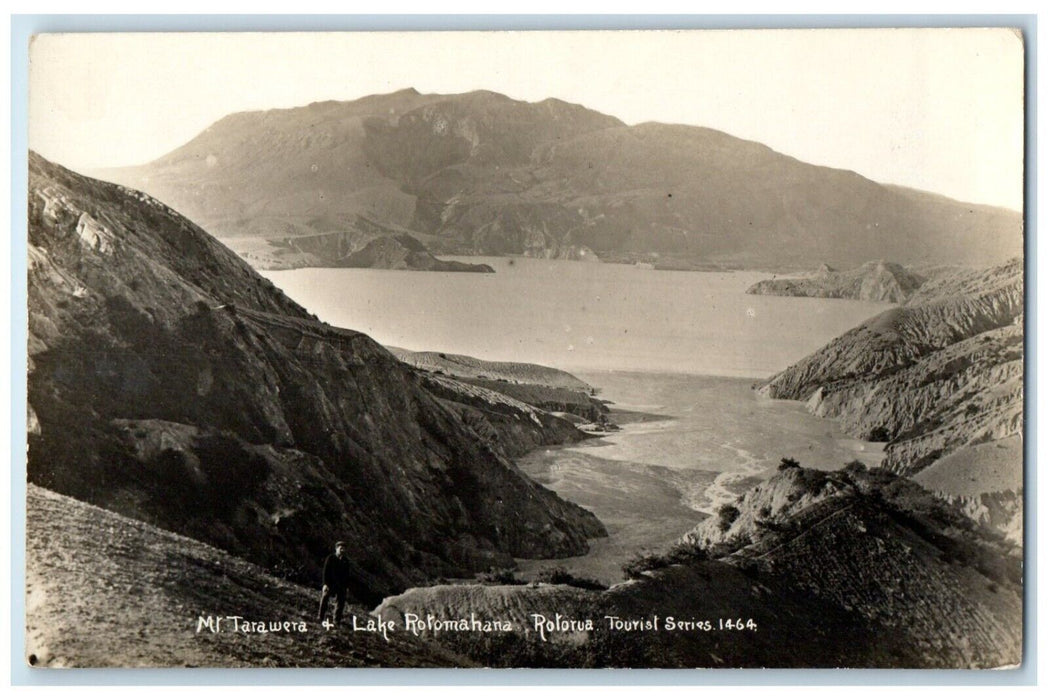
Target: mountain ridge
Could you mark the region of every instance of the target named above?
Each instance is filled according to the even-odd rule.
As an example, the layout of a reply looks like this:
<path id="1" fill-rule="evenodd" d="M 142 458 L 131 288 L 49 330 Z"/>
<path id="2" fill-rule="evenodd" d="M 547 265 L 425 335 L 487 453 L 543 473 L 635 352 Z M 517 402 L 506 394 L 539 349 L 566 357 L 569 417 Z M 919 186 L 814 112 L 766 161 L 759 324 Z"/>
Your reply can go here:
<path id="1" fill-rule="evenodd" d="M 425 95 L 404 91 L 347 102 L 328 102 L 271 113 L 245 113 L 220 120 L 184 146 L 146 165 L 105 171 L 105 177 L 151 192 L 234 245 L 292 235 L 354 230 L 357 215 L 423 235 L 432 253 L 547 256 L 575 248 L 590 250 L 602 259 L 643 258 L 655 254 L 698 264 L 803 266 L 813 258 L 849 267 L 880 256 L 906 263 L 979 263 L 1002 260 L 1022 250 L 1021 216 L 1015 212 L 876 183 L 854 172 L 811 165 L 762 145 L 704 127 L 648 122 L 632 126 L 579 105 L 552 101 L 528 103 L 485 91 L 455 95 Z"/>

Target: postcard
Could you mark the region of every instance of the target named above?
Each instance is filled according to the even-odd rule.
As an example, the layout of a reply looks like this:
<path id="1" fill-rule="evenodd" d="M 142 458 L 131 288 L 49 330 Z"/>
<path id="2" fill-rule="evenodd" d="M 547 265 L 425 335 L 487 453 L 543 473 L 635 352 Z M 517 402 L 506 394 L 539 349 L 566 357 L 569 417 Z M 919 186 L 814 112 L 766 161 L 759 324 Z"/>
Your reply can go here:
<path id="1" fill-rule="evenodd" d="M 29 72 L 26 590 L 26 663 L 35 669 L 108 667 L 659 668 L 1012 668 L 1023 661 L 1024 363 L 1024 38 L 1018 29 L 964 28 L 582 31 L 38 34 L 31 39 Z"/>

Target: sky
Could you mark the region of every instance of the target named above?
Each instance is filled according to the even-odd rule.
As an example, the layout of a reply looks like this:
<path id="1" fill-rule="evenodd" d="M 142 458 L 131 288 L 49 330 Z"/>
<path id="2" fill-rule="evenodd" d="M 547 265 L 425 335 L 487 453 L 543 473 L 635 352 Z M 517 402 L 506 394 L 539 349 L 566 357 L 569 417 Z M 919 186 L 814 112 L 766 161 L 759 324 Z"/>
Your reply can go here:
<path id="1" fill-rule="evenodd" d="M 490 32 L 275 34 L 60 34 L 36 36 L 30 50 L 29 143 L 40 154 L 77 171 L 147 162 L 179 147 L 218 119 L 232 112 L 297 106 L 323 100 L 345 100 L 412 87 L 424 93 L 456 93 L 485 88 L 530 102 L 555 97 L 616 116 L 629 124 L 651 121 L 706 126 L 759 142 L 806 162 L 853 170 L 874 180 L 936 192 L 960 200 L 1022 209 L 1023 107 L 1023 49 L 1020 37 L 1006 29 L 804 29 L 641 32 Z"/>

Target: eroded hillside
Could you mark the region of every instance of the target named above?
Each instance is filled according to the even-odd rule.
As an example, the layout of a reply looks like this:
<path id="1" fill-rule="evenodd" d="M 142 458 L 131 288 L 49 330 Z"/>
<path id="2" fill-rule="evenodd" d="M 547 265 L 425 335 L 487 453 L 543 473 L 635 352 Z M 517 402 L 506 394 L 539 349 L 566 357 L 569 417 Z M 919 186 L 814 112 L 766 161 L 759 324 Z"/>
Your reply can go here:
<path id="1" fill-rule="evenodd" d="M 747 289 L 748 294 L 854 299 L 868 301 L 903 303 L 925 282 L 925 278 L 908 270 L 900 265 L 883 261 L 874 261 L 851 270 L 839 271 L 826 268 L 818 270 L 813 276 L 798 278 L 779 278 L 764 280 Z"/>
<path id="2" fill-rule="evenodd" d="M 301 581 L 315 582 L 323 556 L 337 539 L 347 540 L 356 568 L 353 594 L 368 601 L 435 576 L 463 574 L 523 557 L 565 556 L 586 551 L 586 539 L 605 533 L 597 518 L 531 481 L 510 462 L 496 436 L 480 436 L 427 390 L 420 375 L 365 335 L 320 324 L 216 240 L 166 206 L 141 193 L 77 175 L 32 154 L 29 184 L 29 479 L 33 483 L 206 542 Z"/>
<path id="3" fill-rule="evenodd" d="M 906 478 L 858 466 L 831 473 L 785 463 L 778 472 L 702 523 L 671 551 L 638 559 L 624 567 L 630 580 L 605 591 L 589 591 L 567 585 L 449 586 L 413 589 L 384 601 L 375 612 L 384 619 L 404 621 L 408 613 L 445 619 L 475 616 L 512 621 L 515 632 L 495 636 L 464 633 L 430 635 L 446 646 L 493 665 L 660 667 L 849 667 L 988 668 L 1018 663 L 1022 650 L 1022 561 L 1019 549 Z M 591 621 L 591 631 L 569 623 Z"/>
<path id="4" fill-rule="evenodd" d="M 862 439 L 887 442 L 885 467 L 902 474 L 915 475 L 950 454 L 1020 435 L 1023 427 L 1024 306 L 1023 264 L 1019 259 L 991 269 L 959 270 L 935 279 L 920 288 L 904 306 L 880 313 L 769 380 L 759 390 L 770 397 L 807 401 L 810 412 L 839 421 L 845 431 Z M 1022 489 L 1021 459 L 996 485 L 986 485 L 993 491 Z M 947 493 L 969 495 L 959 483 L 951 488 L 941 474 L 937 484 Z"/>
<path id="5" fill-rule="evenodd" d="M 29 484 L 27 498 L 26 567 L 26 664 L 41 668 L 140 667 L 306 667 L 417 666 L 440 667 L 469 665 L 470 661 L 415 638 L 395 636 L 389 640 L 366 634 L 355 635 L 348 629 L 326 629 L 316 622 L 318 589 L 293 584 L 218 549 Z M 347 622 L 355 614 L 362 621 L 368 616 L 365 609 L 352 604 L 345 612 Z M 261 623 L 266 632 L 243 632 L 245 624 Z M 201 625 L 201 619 L 219 620 L 213 626 Z"/>

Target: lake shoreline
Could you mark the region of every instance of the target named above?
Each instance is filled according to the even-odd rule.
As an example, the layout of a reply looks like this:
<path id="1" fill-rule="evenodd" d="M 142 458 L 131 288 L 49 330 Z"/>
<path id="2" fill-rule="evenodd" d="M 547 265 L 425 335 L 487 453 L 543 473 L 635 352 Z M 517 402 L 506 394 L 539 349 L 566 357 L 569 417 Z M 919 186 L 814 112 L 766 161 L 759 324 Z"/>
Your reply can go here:
<path id="1" fill-rule="evenodd" d="M 787 457 L 821 470 L 837 469 L 856 459 L 877 463 L 876 450 L 843 434 L 835 423 L 809 415 L 802 403 L 774 401 L 758 396 L 752 388 L 889 305 L 849 300 L 746 296 L 747 287 L 765 277 L 763 272 L 667 272 L 622 265 L 582 265 L 568 261 L 519 258 L 511 266 L 494 257 L 498 275 L 472 275 L 360 269 L 304 269 L 265 274 L 279 287 L 329 324 L 363 331 L 385 345 L 453 361 L 458 354 L 497 364 L 529 363 L 568 372 L 594 388 L 589 396 L 607 405 L 607 421 L 619 426 L 571 444 L 540 447 L 515 460 L 523 472 L 562 497 L 592 511 L 611 536 L 590 541 L 590 554 L 563 560 L 521 563 L 522 572 L 554 563 L 609 583 L 621 579 L 621 564 L 640 552 L 668 547 L 725 502 L 730 502 Z M 526 402 L 526 389 L 513 389 Z M 566 405 L 553 410 L 575 414 Z"/>
<path id="2" fill-rule="evenodd" d="M 517 459 L 518 467 L 537 482 L 594 513 L 607 529 L 609 537 L 589 540 L 590 552 L 581 556 L 551 560 L 517 560 L 520 576 L 527 578 L 549 567 L 561 567 L 573 574 L 611 584 L 621 579 L 621 566 L 637 556 L 666 549 L 718 509 L 773 473 L 782 458 L 796 459 L 806 466 L 822 470 L 838 469 L 857 458 L 873 466 L 879 461 L 876 447 L 848 437 L 833 422 L 810 415 L 801 402 L 765 399 L 754 392 L 748 379 L 645 372 L 579 373 L 578 378 L 602 387 L 601 395 L 619 410 L 635 411 L 648 420 L 622 421 L 620 430 L 574 444 L 538 448 Z"/>
<path id="3" fill-rule="evenodd" d="M 871 316 L 892 305 L 851 300 L 748 296 L 745 289 L 766 276 L 761 272 L 666 272 L 621 265 L 589 265 L 569 261 L 520 258 L 511 266 L 499 258 L 476 257 L 473 261 L 490 260 L 499 272 L 491 275 L 365 269 L 307 268 L 263 274 L 311 312 L 332 325 L 361 331 L 386 346 L 473 356 L 490 361 L 533 363 L 572 372 L 641 371 L 766 379 Z"/>

